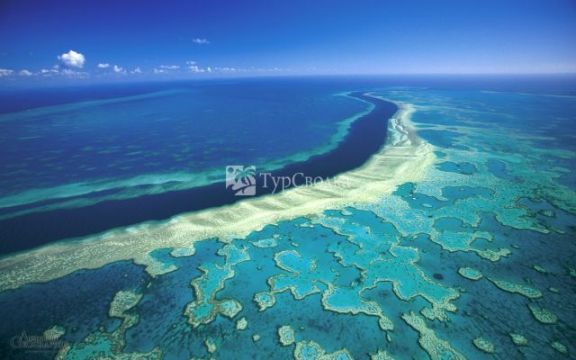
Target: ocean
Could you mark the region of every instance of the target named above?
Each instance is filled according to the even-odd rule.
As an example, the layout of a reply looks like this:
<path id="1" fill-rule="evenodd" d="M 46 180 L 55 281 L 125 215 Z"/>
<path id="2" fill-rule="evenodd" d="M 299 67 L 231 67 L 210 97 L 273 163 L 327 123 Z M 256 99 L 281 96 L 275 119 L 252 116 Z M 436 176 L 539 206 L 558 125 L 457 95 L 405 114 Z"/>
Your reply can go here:
<path id="1" fill-rule="evenodd" d="M 5 359 L 54 358 L 80 359 L 97 357 L 275 359 L 294 358 L 387 359 L 571 358 L 575 357 L 576 219 L 576 78 L 552 76 L 280 78 L 128 85 L 71 91 L 30 92 L 39 99 L 7 92 L 0 116 L 0 227 L 2 254 L 0 263 L 0 351 Z M 295 172 L 321 177 L 323 182 L 272 192 L 257 178 L 256 196 L 236 196 L 225 184 L 225 167 L 254 165 L 257 173 L 270 171 L 280 177 Z M 224 204 L 201 199 L 212 187 L 226 195 Z M 196 188 L 196 203 L 186 203 Z"/>

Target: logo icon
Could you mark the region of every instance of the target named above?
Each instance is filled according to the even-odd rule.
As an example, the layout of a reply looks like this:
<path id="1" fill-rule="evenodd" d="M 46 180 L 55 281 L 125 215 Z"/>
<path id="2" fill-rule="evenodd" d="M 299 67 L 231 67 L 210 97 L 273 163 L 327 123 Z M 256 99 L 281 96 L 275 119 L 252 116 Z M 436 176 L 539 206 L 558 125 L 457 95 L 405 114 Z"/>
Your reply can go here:
<path id="1" fill-rule="evenodd" d="M 256 193 L 256 170 L 255 166 L 229 165 L 226 168 L 226 188 L 234 191 L 235 196 L 254 196 Z"/>

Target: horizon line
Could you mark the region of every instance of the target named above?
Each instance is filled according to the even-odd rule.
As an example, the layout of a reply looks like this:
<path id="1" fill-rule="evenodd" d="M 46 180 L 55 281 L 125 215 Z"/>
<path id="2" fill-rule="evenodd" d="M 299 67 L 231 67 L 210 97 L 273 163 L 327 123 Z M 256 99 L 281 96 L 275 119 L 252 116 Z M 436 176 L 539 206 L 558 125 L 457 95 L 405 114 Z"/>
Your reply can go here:
<path id="1" fill-rule="evenodd" d="M 237 74 L 187 76 L 130 77 L 106 78 L 99 77 L 83 78 L 48 78 L 28 79 L 28 81 L 18 81 L 18 79 L 7 79 L 4 81 L 0 81 L 0 91 L 16 88 L 60 87 L 75 86 L 83 86 L 113 84 L 122 84 L 154 82 L 175 82 L 220 80 L 278 78 L 298 78 L 331 77 L 413 77 L 417 76 L 428 77 L 517 77 L 563 76 L 576 77 L 576 71 L 572 72 L 463 72 L 459 73 L 425 72 L 387 73 L 319 73 L 315 74 L 307 73 L 280 74 L 282 73 L 270 74 Z"/>

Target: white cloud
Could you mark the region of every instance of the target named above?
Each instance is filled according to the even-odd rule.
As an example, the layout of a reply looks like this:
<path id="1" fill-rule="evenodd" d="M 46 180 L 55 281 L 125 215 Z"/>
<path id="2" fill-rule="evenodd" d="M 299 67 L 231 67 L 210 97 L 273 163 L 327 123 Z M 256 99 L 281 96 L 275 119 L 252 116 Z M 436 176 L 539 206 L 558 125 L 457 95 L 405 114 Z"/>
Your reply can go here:
<path id="1" fill-rule="evenodd" d="M 195 61 L 186 61 L 186 64 L 189 65 L 195 65 L 198 63 Z"/>
<path id="2" fill-rule="evenodd" d="M 167 74 L 178 70 L 181 69 L 181 66 L 177 65 L 161 65 L 153 69 L 153 73 L 156 74 Z"/>
<path id="3" fill-rule="evenodd" d="M 54 74 L 58 74 L 60 72 L 56 69 L 41 69 L 39 73 L 44 76 L 50 76 Z"/>
<path id="4" fill-rule="evenodd" d="M 142 72 L 141 68 L 139 67 L 137 67 L 130 73 L 135 74 L 141 74 Z"/>
<path id="5" fill-rule="evenodd" d="M 117 65 L 114 65 L 113 67 L 113 71 L 116 73 L 123 73 L 126 71 L 123 68 Z"/>
<path id="6" fill-rule="evenodd" d="M 195 38 L 191 40 L 193 41 L 192 42 L 196 44 L 203 45 L 210 44 L 210 41 L 208 39 L 204 38 Z"/>
<path id="7" fill-rule="evenodd" d="M 10 69 L 6 69 L 0 68 L 0 77 L 8 76 L 13 74 L 14 71 Z"/>
<path id="8" fill-rule="evenodd" d="M 96 66 L 101 69 L 105 69 L 110 67 L 110 64 L 106 63 L 100 63 Z"/>
<path id="9" fill-rule="evenodd" d="M 32 76 L 33 74 L 33 73 L 26 69 L 24 69 L 19 72 L 20 77 L 21 76 Z"/>
<path id="10" fill-rule="evenodd" d="M 215 70 L 219 72 L 236 72 L 240 70 L 234 67 L 216 67 Z"/>
<path id="11" fill-rule="evenodd" d="M 73 50 L 70 50 L 70 51 L 59 56 L 58 58 L 65 66 L 73 68 L 82 68 L 85 62 L 85 57 L 84 55 Z"/>
<path id="12" fill-rule="evenodd" d="M 191 72 L 196 73 L 202 73 L 206 70 L 196 65 L 192 65 L 188 67 Z"/>
<path id="13" fill-rule="evenodd" d="M 62 76 L 63 75 L 72 78 L 78 78 L 82 79 L 90 77 L 88 76 L 90 75 L 86 72 L 83 72 L 70 69 L 65 69 L 61 71 Z"/>

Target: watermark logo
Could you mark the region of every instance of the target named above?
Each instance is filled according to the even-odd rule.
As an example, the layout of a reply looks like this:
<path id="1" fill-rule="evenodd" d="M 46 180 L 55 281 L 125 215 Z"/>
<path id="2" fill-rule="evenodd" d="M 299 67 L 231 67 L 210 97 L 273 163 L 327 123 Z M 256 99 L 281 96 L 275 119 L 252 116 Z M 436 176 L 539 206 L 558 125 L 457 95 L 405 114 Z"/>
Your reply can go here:
<path id="1" fill-rule="evenodd" d="M 225 170 L 226 172 L 226 189 L 233 191 L 235 196 L 254 196 L 257 192 L 257 185 L 265 193 L 273 194 L 287 189 L 299 187 L 307 187 L 315 185 L 322 184 L 324 190 L 344 191 L 353 188 L 345 179 L 332 178 L 317 176 L 308 176 L 302 172 L 298 172 L 287 175 L 275 175 L 270 172 L 262 172 L 256 173 L 256 166 L 228 165 Z"/>
<path id="2" fill-rule="evenodd" d="M 57 351 L 64 347 L 67 343 L 60 339 L 62 333 L 52 333 L 48 331 L 41 335 L 29 335 L 25 330 L 19 335 L 15 336 L 10 339 L 10 344 L 13 349 L 18 349 L 30 352 L 46 352 Z"/>
<path id="3" fill-rule="evenodd" d="M 256 195 L 256 170 L 255 166 L 229 165 L 226 168 L 226 188 L 232 190 L 236 196 L 252 196 Z"/>

